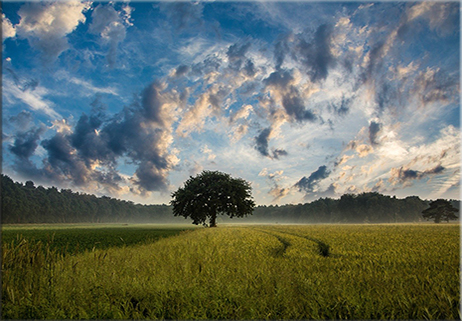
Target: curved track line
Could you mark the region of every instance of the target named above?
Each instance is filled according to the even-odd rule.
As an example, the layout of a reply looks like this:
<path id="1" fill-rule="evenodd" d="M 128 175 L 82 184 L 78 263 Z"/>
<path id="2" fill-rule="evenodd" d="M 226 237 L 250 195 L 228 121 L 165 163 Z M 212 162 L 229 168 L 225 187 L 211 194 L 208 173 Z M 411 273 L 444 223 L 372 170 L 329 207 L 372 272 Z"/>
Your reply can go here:
<path id="1" fill-rule="evenodd" d="M 318 239 L 293 233 L 292 233 L 285 231 L 280 231 L 276 230 L 275 232 L 289 235 L 302 238 L 316 243 L 318 247 L 318 254 L 324 257 L 327 257 L 331 255 L 330 250 L 330 245 Z M 283 238 L 273 234 L 269 231 L 265 230 L 260 230 L 276 237 L 284 245 Z M 285 246 L 283 252 L 283 254 L 286 250 L 288 246 Z M 289 244 L 290 246 L 290 242 L 286 242 Z"/>

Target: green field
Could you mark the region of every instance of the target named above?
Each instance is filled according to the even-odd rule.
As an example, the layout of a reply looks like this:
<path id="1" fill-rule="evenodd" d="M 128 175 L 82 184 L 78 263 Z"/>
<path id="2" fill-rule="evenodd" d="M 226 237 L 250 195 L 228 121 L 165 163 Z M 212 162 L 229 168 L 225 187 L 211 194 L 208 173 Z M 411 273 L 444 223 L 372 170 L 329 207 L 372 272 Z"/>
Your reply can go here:
<path id="1" fill-rule="evenodd" d="M 125 233 L 125 244 L 120 244 L 116 237 L 105 236 L 102 248 L 87 246 L 85 250 L 76 251 L 74 241 L 85 237 L 69 239 L 65 249 L 48 244 L 43 237 L 45 231 L 54 233 L 53 243 L 59 233 L 75 232 L 76 227 L 59 229 L 53 226 L 47 226 L 25 233 L 29 229 L 13 227 L 3 228 L 2 239 L 10 237 L 10 242 L 3 242 L 2 261 L 2 319 L 295 319 L 460 319 L 460 230 L 457 224 L 385 224 L 381 225 L 299 225 L 221 226 L 217 228 L 201 228 L 180 232 L 183 228 L 137 227 L 125 226 L 79 229 L 102 236 L 107 228 L 113 228 L 109 234 Z M 127 241 L 136 229 L 153 229 L 148 241 Z M 154 236 L 166 229 L 176 232 L 168 238 Z M 13 241 L 18 231 L 24 238 Z"/>
<path id="2" fill-rule="evenodd" d="M 50 249 L 55 250 L 62 254 L 74 254 L 95 249 L 104 249 L 116 247 L 132 246 L 130 245 L 151 243 L 161 238 L 168 237 L 179 234 L 182 230 L 188 230 L 194 228 L 190 225 L 144 224 L 30 224 L 26 225 L 8 225 L 2 227 L 2 243 L 17 245 L 23 238 L 33 243 L 40 242 L 49 245 Z"/>

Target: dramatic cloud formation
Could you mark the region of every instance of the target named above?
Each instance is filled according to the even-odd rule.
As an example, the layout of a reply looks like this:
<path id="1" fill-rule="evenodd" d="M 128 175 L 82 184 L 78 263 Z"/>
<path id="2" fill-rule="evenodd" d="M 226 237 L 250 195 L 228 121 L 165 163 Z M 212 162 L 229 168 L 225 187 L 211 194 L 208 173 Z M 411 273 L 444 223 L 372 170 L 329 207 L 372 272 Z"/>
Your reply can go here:
<path id="1" fill-rule="evenodd" d="M 42 127 L 39 128 L 34 128 L 29 131 L 25 132 L 21 132 L 16 135 L 15 140 L 13 144 L 10 148 L 11 152 L 19 158 L 22 159 L 27 159 L 33 155 L 38 145 L 38 142 L 42 133 L 46 130 Z"/>
<path id="2" fill-rule="evenodd" d="M 151 203 L 168 203 L 170 193 L 186 179 L 204 169 L 223 171 L 249 180 L 254 188 L 257 203 L 296 203 L 323 197 L 339 197 L 343 194 L 373 191 L 400 196 L 417 195 L 423 198 L 458 197 L 460 174 L 460 4 L 455 2 L 383 3 L 244 2 L 118 2 L 102 3 L 80 2 L 37 2 L 13 5 L 6 2 L 3 7 L 3 67 L 4 171 L 15 178 Z"/>
<path id="3" fill-rule="evenodd" d="M 160 82 L 154 82 L 144 89 L 139 100 L 134 102 L 130 107 L 113 116 L 108 115 L 99 108 L 94 108 L 90 115 L 82 114 L 75 126 L 67 131 L 58 131 L 53 137 L 43 140 L 41 144 L 46 151 L 45 167 L 35 169 L 37 179 L 47 178 L 57 182 L 61 182 L 69 179 L 77 186 L 84 186 L 92 182 L 97 183 L 104 187 L 110 185 L 112 191 L 117 190 L 120 182 L 124 182 L 123 178 L 116 172 L 117 160 L 122 157 L 127 156 L 138 166 L 131 181 L 138 189 L 132 188 L 133 192 L 144 194 L 153 191 L 165 191 L 168 185 L 167 176 L 169 171 L 176 163 L 175 157 L 169 154 L 167 149 L 171 143 L 171 124 L 173 120 L 171 107 L 176 105 L 178 98 L 167 93 L 163 93 Z M 19 133 L 10 149 L 17 157 L 27 159 L 32 156 L 38 145 L 38 141 L 44 129 L 40 128 L 24 133 Z M 25 114 L 20 114 L 14 118 L 19 121 L 24 118 Z M 16 170 L 23 170 L 17 166 Z"/>

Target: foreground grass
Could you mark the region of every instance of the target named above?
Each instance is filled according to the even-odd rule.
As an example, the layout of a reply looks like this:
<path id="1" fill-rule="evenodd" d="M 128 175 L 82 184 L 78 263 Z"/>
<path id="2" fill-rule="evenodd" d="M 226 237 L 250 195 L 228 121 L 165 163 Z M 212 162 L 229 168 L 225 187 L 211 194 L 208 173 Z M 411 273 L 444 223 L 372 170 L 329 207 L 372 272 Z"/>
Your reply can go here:
<path id="1" fill-rule="evenodd" d="M 65 257 L 41 244 L 24 243 L 3 249 L 2 316 L 8 319 L 196 319 L 460 319 L 459 264 L 459 225 L 319 225 L 315 226 L 272 226 L 228 227 L 195 230 L 149 244 L 93 251 Z"/>
<path id="2" fill-rule="evenodd" d="M 161 238 L 177 235 L 182 231 L 192 229 L 191 225 L 130 224 L 28 224 L 26 225 L 8 225 L 2 227 L 2 244 L 9 244 L 13 247 L 18 245 L 21 241 L 25 240 L 31 243 L 42 243 L 47 244 L 51 250 L 55 250 L 59 253 L 64 255 L 69 254 L 75 254 L 96 249 L 106 249 L 114 247 L 120 247 L 151 243 Z"/>

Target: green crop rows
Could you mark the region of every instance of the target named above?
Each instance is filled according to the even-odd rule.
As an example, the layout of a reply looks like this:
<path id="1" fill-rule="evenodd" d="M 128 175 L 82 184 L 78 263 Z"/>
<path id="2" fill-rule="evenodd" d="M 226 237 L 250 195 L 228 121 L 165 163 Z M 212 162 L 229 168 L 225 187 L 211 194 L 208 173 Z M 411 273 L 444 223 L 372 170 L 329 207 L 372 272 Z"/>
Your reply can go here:
<path id="1" fill-rule="evenodd" d="M 2 315 L 4 319 L 267 319 L 460 319 L 460 279 L 459 224 L 436 225 L 424 224 L 385 225 L 242 226 L 236 227 L 201 228 L 151 242 L 129 246 L 94 249 L 65 256 L 45 243 L 22 240 L 13 244 L 4 242 L 2 256 Z M 93 229 L 94 234 L 100 233 L 100 229 Z"/>
<path id="2" fill-rule="evenodd" d="M 179 234 L 183 230 L 190 229 L 190 226 L 186 227 L 155 225 L 102 224 L 101 225 L 69 224 L 56 225 L 50 224 L 40 225 L 36 225 L 17 227 L 8 227 L 2 229 L 2 242 L 9 244 L 18 244 L 20 240 L 25 239 L 32 243 L 39 242 L 48 244 L 51 249 L 63 254 L 74 254 L 95 249 L 105 249 L 113 247 L 121 247 L 145 243 L 150 243 L 160 238 L 167 237 Z"/>

